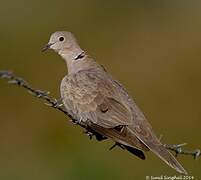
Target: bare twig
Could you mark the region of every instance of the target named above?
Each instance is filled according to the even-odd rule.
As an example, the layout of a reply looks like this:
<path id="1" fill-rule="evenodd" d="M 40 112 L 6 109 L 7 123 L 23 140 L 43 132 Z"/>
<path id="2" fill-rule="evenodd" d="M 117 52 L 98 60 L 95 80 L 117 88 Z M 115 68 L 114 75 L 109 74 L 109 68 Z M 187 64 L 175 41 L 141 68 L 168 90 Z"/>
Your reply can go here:
<path id="1" fill-rule="evenodd" d="M 95 135 L 97 140 L 101 140 L 106 138 L 102 137 L 99 137 L 102 135 L 98 134 L 91 129 L 85 125 L 80 123 L 79 120 L 73 118 L 68 112 L 60 101 L 50 96 L 50 93 L 46 91 L 41 90 L 37 90 L 35 89 L 31 86 L 23 79 L 22 78 L 17 76 L 13 73 L 10 71 L 0 71 L 0 78 L 7 79 L 8 81 L 8 83 L 17 85 L 26 89 L 30 93 L 34 96 L 46 101 L 46 103 L 45 104 L 58 110 L 62 112 L 68 116 L 71 120 L 72 123 L 79 125 L 84 128 L 86 129 L 86 134 L 89 135 L 90 139 L 91 139 L 93 135 Z M 187 144 L 185 143 L 181 144 L 171 145 L 164 144 L 164 147 L 174 152 L 175 152 L 175 156 L 177 156 L 180 154 L 186 155 L 190 155 L 194 157 L 194 159 L 196 159 L 201 155 L 201 151 L 198 149 L 197 149 L 193 151 L 184 150 L 182 147 Z M 116 145 L 111 147 L 111 149 L 117 145 L 115 144 Z M 162 137 L 158 138 L 161 139 Z"/>

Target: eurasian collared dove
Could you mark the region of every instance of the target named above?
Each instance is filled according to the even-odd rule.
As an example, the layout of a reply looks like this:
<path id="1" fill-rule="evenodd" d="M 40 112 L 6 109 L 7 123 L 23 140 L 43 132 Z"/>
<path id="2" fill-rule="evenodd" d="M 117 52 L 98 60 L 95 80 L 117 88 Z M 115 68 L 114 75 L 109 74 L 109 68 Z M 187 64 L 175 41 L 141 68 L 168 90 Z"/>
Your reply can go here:
<path id="1" fill-rule="evenodd" d="M 104 68 L 100 65 L 91 57 L 82 50 L 73 34 L 69 32 L 61 31 L 52 34 L 48 43 L 43 50 L 52 49 L 58 53 L 63 58 L 67 64 L 68 70 L 68 74 L 62 79 L 60 90 L 62 99 L 64 106 L 68 109 L 71 116 L 90 127 L 94 131 L 105 137 L 109 138 L 121 145 L 141 159 L 145 159 L 143 151 L 151 150 L 154 153 L 171 167 L 181 173 L 188 174 L 185 170 L 170 152 L 169 153 L 154 133 L 150 125 L 141 111 L 137 106 L 133 100 L 128 94 L 124 88 L 118 81 L 114 80 L 110 74 L 106 72 Z"/>

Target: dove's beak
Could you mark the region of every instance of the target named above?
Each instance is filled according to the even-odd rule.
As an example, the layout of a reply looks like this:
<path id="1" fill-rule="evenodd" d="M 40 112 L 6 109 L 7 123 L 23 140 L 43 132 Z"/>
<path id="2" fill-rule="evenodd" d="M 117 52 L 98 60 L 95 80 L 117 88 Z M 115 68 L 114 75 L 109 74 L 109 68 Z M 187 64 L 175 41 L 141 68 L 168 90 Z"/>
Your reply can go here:
<path id="1" fill-rule="evenodd" d="M 47 44 L 43 47 L 41 51 L 44 52 L 49 49 L 50 49 L 50 47 L 55 43 L 49 43 Z"/>

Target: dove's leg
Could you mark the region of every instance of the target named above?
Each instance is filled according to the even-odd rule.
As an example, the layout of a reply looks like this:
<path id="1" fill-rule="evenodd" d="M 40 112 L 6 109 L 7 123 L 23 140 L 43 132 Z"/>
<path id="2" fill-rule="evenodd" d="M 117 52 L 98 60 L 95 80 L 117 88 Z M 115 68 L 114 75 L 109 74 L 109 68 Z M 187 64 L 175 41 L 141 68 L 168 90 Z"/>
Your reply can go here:
<path id="1" fill-rule="evenodd" d="M 107 137 L 105 137 L 95 131 L 90 128 L 86 128 L 85 134 L 86 133 L 89 137 L 91 140 L 94 135 L 96 139 L 96 140 L 101 141 L 107 139 Z"/>

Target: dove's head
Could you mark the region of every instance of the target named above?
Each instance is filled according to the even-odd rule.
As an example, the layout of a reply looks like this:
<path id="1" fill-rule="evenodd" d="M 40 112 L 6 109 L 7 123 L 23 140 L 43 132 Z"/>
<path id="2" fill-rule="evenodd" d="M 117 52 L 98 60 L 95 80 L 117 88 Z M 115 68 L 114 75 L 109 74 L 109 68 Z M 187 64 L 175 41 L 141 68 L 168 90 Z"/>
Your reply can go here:
<path id="1" fill-rule="evenodd" d="M 71 32 L 63 31 L 56 31 L 58 32 L 54 32 L 50 37 L 48 44 L 43 47 L 42 51 L 45 51 L 49 49 L 52 49 L 58 53 L 63 56 L 64 55 L 68 55 L 76 53 L 81 50 L 78 44 L 76 39 L 72 33 Z"/>
<path id="2" fill-rule="evenodd" d="M 62 56 L 66 63 L 68 68 L 68 72 L 70 73 L 74 73 L 79 71 L 80 70 L 89 68 L 97 66 L 94 60 L 91 59 L 93 58 L 87 58 L 87 56 L 83 50 L 82 50 L 77 42 L 76 38 L 74 36 L 71 32 L 61 31 L 57 31 L 51 35 L 49 41 L 47 45 L 46 44 L 42 50 L 43 51 L 47 51 L 45 50 L 51 49 L 58 53 L 58 54 Z"/>

